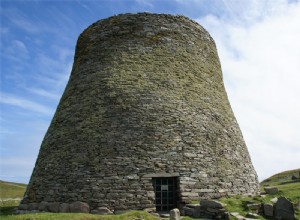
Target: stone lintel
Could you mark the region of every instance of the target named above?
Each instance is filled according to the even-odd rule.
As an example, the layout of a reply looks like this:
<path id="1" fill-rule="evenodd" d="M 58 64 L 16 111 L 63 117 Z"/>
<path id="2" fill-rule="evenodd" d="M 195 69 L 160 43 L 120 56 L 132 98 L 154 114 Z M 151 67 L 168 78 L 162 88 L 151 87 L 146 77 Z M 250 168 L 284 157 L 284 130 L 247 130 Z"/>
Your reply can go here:
<path id="1" fill-rule="evenodd" d="M 178 177 L 180 176 L 179 173 L 149 173 L 151 174 L 147 174 L 142 177 L 149 178 L 164 177 Z"/>

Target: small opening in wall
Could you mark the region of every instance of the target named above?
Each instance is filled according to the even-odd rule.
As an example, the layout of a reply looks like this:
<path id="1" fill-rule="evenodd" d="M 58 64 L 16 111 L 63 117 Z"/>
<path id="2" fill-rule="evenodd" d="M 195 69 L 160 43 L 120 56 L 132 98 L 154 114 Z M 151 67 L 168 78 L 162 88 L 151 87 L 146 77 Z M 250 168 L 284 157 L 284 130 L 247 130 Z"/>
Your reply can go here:
<path id="1" fill-rule="evenodd" d="M 160 177 L 158 178 L 153 178 L 153 185 L 155 193 L 155 197 L 156 211 L 159 212 L 167 212 L 171 210 L 172 209 L 177 207 L 177 178 L 175 177 Z"/>

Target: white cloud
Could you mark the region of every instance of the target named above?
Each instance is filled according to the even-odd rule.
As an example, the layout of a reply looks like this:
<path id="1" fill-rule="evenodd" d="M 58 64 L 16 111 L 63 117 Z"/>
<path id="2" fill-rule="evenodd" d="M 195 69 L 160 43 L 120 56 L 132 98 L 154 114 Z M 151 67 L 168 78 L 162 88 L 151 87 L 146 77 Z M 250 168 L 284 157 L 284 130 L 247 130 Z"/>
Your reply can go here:
<path id="1" fill-rule="evenodd" d="M 54 111 L 54 110 L 48 107 L 43 105 L 36 102 L 31 101 L 24 98 L 16 97 L 8 94 L 2 93 L 0 93 L 0 103 L 8 105 L 10 105 L 25 109 L 27 110 L 36 112 L 47 115 L 52 115 Z"/>
<path id="2" fill-rule="evenodd" d="M 300 128 L 300 105 L 299 101 L 300 93 L 300 76 L 299 72 L 300 66 L 300 2 L 291 4 L 286 1 L 264 1 L 247 1 L 250 7 L 248 13 L 243 6 L 237 6 L 231 1 L 226 1 L 228 7 L 232 12 L 228 19 L 221 19 L 211 15 L 198 20 L 212 35 L 216 42 L 222 64 L 225 84 L 233 109 L 241 127 L 255 167 L 261 180 L 285 169 L 300 168 L 300 152 L 299 148 L 300 138 L 299 134 Z M 233 19 L 239 19 L 238 23 Z"/>

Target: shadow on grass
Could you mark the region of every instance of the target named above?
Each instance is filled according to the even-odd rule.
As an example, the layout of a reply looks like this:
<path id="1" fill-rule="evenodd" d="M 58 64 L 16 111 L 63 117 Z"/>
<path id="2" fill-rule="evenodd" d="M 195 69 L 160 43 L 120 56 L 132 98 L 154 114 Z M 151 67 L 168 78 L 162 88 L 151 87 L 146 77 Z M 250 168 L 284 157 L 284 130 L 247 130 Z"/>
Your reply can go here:
<path id="1" fill-rule="evenodd" d="M 15 214 L 15 210 L 16 210 L 18 206 L 7 206 L 3 207 L 0 207 L 0 216 L 6 216 Z"/>

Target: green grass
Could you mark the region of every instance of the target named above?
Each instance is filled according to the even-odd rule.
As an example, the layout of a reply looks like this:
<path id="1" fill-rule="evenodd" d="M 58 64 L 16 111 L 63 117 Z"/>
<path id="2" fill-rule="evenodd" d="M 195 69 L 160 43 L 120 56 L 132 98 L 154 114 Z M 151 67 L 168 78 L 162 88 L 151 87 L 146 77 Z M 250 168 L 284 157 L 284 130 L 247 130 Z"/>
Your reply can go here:
<path id="1" fill-rule="evenodd" d="M 3 220 L 12 220 L 10 219 L 17 220 L 55 220 L 59 219 L 68 220 L 117 220 L 139 220 L 137 219 L 144 220 L 156 220 L 160 219 L 146 212 L 142 211 L 130 211 L 130 212 L 118 215 L 95 215 L 91 214 L 75 213 L 43 213 L 25 214 L 21 215 L 5 216 L 0 219 Z"/>
<path id="2" fill-rule="evenodd" d="M 264 201 L 265 200 L 261 197 L 256 197 L 240 196 L 235 196 L 233 197 L 223 198 L 219 200 L 223 203 L 227 205 L 226 206 L 225 209 L 230 212 L 237 212 L 243 216 L 246 216 L 247 212 L 252 212 L 248 209 L 247 204 L 259 203 L 263 203 Z M 262 216 L 260 219 L 264 219 Z"/>
<path id="3" fill-rule="evenodd" d="M 14 208 L 15 210 L 18 206 L 20 202 L 20 201 L 16 200 L 18 201 L 13 200 L 5 201 L 0 200 L 0 215 L 12 215 L 10 214 L 14 213 Z"/>
<path id="4" fill-rule="evenodd" d="M 22 198 L 26 189 L 26 185 L 25 184 L 21 184 L 8 182 L 0 181 L 0 198 Z"/>
<path id="5" fill-rule="evenodd" d="M 13 214 L 14 211 L 18 206 L 20 202 L 20 200 L 9 200 L 7 201 L 2 199 L 6 199 L 10 198 L 14 199 L 18 198 L 22 198 L 26 189 L 26 185 L 25 184 L 21 184 L 9 182 L 0 181 L 0 210 L 1 220 L 3 217 L 1 216 Z"/>

